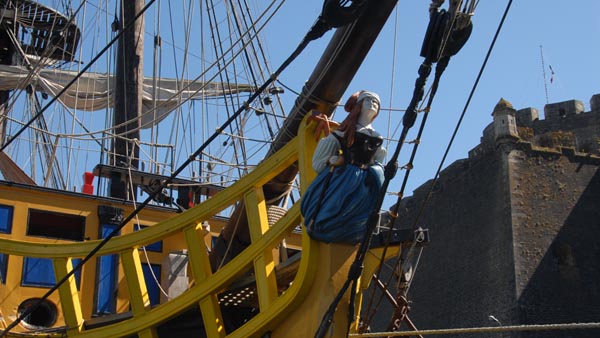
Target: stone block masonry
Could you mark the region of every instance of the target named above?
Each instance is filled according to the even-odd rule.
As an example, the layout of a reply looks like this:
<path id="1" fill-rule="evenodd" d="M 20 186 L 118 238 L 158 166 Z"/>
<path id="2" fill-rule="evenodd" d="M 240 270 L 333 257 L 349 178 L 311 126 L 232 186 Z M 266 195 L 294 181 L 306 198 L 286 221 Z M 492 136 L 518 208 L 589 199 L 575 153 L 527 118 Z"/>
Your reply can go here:
<path id="1" fill-rule="evenodd" d="M 590 101 L 591 110 L 585 113 L 581 101 L 573 100 L 551 104 L 544 107 L 545 119 L 540 119 L 536 108 L 516 109 L 517 137 L 497 138 L 499 128 L 487 126 L 479 144 L 469 154 L 469 158 L 455 162 L 443 171 L 427 201 L 426 208 L 420 219 L 415 219 L 416 212 L 424 202 L 433 182 L 427 182 L 402 201 L 398 226 L 405 228 L 420 226 L 430 229 L 431 241 L 425 248 L 409 292 L 411 307 L 410 317 L 418 328 L 427 329 L 488 326 L 498 325 L 489 316 L 496 318 L 504 325 L 597 322 L 600 311 L 600 114 L 600 95 L 594 95 Z M 501 333 L 493 334 L 494 337 L 600 337 L 600 329 L 585 330 Z M 502 107 L 512 107 L 507 101 Z"/>

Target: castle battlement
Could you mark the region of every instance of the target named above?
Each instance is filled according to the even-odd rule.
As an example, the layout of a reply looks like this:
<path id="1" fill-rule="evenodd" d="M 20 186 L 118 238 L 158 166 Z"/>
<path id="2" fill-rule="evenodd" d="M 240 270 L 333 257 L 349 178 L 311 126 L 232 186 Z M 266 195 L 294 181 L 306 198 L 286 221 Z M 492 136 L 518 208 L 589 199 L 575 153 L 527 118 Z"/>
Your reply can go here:
<path id="1" fill-rule="evenodd" d="M 544 113 L 547 120 L 562 119 L 573 115 L 577 115 L 584 112 L 584 105 L 582 101 L 576 100 L 567 100 L 569 101 L 557 102 L 559 103 L 546 104 L 544 107 Z"/>
<path id="2" fill-rule="evenodd" d="M 469 158 L 480 156 L 494 150 L 499 144 L 508 142 L 513 143 L 526 142 L 531 143 L 534 147 L 556 149 L 563 147 L 573 148 L 578 152 L 600 156 L 600 94 L 595 94 L 590 100 L 590 111 L 586 112 L 583 102 L 578 100 L 569 100 L 544 105 L 544 119 L 540 119 L 538 110 L 531 107 L 515 110 L 510 103 L 504 99 L 500 99 L 492 114 L 494 118 L 493 122 L 484 129 L 480 144 L 469 152 Z"/>
<path id="3" fill-rule="evenodd" d="M 471 327 L 487 325 L 489 313 L 511 325 L 552 322 L 563 323 L 595 321 L 600 310 L 600 261 L 597 254 L 600 247 L 600 149 L 600 95 L 594 95 L 590 102 L 590 111 L 586 112 L 582 103 L 576 100 L 553 103 L 544 107 L 544 118 L 540 119 L 538 110 L 533 108 L 515 109 L 510 102 L 502 99 L 493 108 L 493 121 L 484 129 L 480 144 L 470 151 L 468 159 L 457 160 L 441 171 L 438 178 L 427 181 L 400 202 L 396 226 L 400 229 L 428 228 L 431 240 L 419 256 L 419 268 L 410 290 L 411 318 L 417 326 L 442 327 Z M 600 337 L 600 330 L 569 332 L 568 337 Z M 566 336 L 564 332 L 544 333 L 544 337 L 561 338 Z M 539 337 L 535 335 L 510 335 L 514 337 Z"/>

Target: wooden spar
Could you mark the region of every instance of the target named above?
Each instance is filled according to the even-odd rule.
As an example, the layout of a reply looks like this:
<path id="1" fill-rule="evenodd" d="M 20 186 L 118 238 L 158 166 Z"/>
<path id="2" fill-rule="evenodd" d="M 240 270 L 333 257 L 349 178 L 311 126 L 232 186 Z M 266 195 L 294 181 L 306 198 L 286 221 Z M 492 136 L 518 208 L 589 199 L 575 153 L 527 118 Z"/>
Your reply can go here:
<path id="1" fill-rule="evenodd" d="M 294 106 L 272 146 L 267 156 L 271 155 L 280 149 L 296 135 L 302 118 L 312 108 L 330 116 L 359 68 L 384 25 L 396 4 L 398 0 L 384 0 L 382 1 L 371 1 L 363 14 L 354 25 L 350 25 L 337 30 L 312 74 L 302 90 L 302 94 L 297 99 Z"/>
<path id="2" fill-rule="evenodd" d="M 113 116 L 114 133 L 120 136 L 113 139 L 113 151 L 115 156 L 111 158 L 112 165 L 122 167 L 130 167 L 136 171 L 139 167 L 139 148 L 132 143 L 132 139 L 139 139 L 139 129 L 141 125 L 141 118 L 143 83 L 144 21 L 143 14 L 123 34 L 119 40 L 117 54 L 115 94 L 115 101 Z M 121 6 L 121 29 L 135 18 L 135 16 L 144 8 L 144 0 L 123 0 Z M 126 198 L 128 189 L 125 181 L 117 171 L 111 175 L 110 192 L 110 197 Z M 135 199 L 135 195 L 130 197 Z"/>
<path id="3" fill-rule="evenodd" d="M 363 61 L 398 0 L 382 0 L 380 1 L 370 1 L 362 16 L 353 24 L 338 29 L 335 33 L 293 107 L 269 151 L 267 157 L 273 154 L 280 149 L 296 135 L 301 121 L 307 112 L 314 109 L 326 114 L 331 115 Z M 250 241 L 248 226 L 244 205 L 241 201 L 234 211 L 227 225 L 220 234 L 215 250 L 211 250 L 210 259 L 214 270 L 237 255 Z M 269 205 L 278 204 L 285 195 L 291 190 L 292 183 L 298 172 L 297 166 L 293 165 L 264 186 L 265 199 Z M 227 257 L 223 256 L 228 245 L 230 246 Z"/>
<path id="4" fill-rule="evenodd" d="M 63 61 L 73 61 L 80 36 L 80 31 L 74 22 L 53 9 L 34 1 L 17 1 L 9 2 L 3 1 L 0 17 L 1 24 L 0 31 L 0 64 L 25 66 L 28 70 L 32 71 L 30 56 L 34 55 L 42 59 L 47 59 Z M 36 185 L 35 181 L 28 176 L 6 153 L 1 153 L 0 170 L 6 180 L 25 184 Z M 6 134 L 8 109 L 15 103 L 9 103 L 11 89 L 0 91 L 0 146 L 4 147 L 8 145 L 4 142 L 12 142 L 16 136 L 9 139 Z M 33 83 L 26 86 L 28 90 L 38 86 Z M 31 97 L 37 100 L 36 94 L 32 90 Z M 25 127 L 30 126 L 31 120 Z M 38 114 L 36 110 L 33 114 Z"/>

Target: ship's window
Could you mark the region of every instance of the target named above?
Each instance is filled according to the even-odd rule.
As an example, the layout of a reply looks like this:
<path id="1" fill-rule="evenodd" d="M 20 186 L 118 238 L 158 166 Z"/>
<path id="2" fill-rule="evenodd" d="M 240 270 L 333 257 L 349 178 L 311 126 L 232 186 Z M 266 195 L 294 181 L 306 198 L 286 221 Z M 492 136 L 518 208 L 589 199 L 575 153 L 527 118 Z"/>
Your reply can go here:
<path id="1" fill-rule="evenodd" d="M 0 205 L 0 232 L 5 233 L 11 233 L 13 213 L 13 207 L 11 206 L 4 205 Z"/>
<path id="2" fill-rule="evenodd" d="M 163 243 L 162 241 L 158 241 L 156 242 L 145 246 L 145 248 L 147 251 L 158 252 L 162 252 L 163 248 Z M 136 225 L 138 226 L 134 226 L 134 231 L 136 231 L 144 229 L 148 227 L 149 226 L 140 225 Z"/>
<path id="3" fill-rule="evenodd" d="M 32 236 L 47 237 L 68 240 L 79 241 L 83 241 L 85 228 L 85 217 L 81 216 L 46 211 L 33 209 L 29 209 L 29 218 L 27 231 L 27 235 Z"/>
<path id="4" fill-rule="evenodd" d="M 142 263 L 142 268 L 147 289 L 151 305 L 156 305 L 160 304 L 160 290 L 159 286 L 161 277 L 161 266 L 158 264 L 152 264 Z"/>
<path id="5" fill-rule="evenodd" d="M 26 316 L 25 316 L 22 322 L 23 326 L 28 329 L 33 330 L 52 327 L 56 323 L 58 311 L 55 304 L 45 299 L 41 300 L 38 298 L 32 298 L 26 300 L 19 305 L 18 310 L 18 315 L 21 316 L 27 311 L 32 311 Z"/>
<path id="6" fill-rule="evenodd" d="M 43 258 L 37 258 L 25 257 L 23 265 L 23 274 L 22 285 L 26 286 L 47 287 L 51 287 L 55 285 L 56 281 L 51 259 Z"/>
<path id="7" fill-rule="evenodd" d="M 0 281 L 2 284 L 6 284 L 6 276 L 8 264 L 8 255 L 4 254 L 0 254 Z"/>
<path id="8" fill-rule="evenodd" d="M 43 287 L 51 287 L 55 285 L 56 281 L 52 260 L 48 258 L 41 258 L 25 257 L 23 265 L 22 282 L 22 286 Z M 75 272 L 76 283 L 79 290 L 81 270 Z M 79 259 L 72 259 L 73 268 L 82 260 L 78 258 Z"/>

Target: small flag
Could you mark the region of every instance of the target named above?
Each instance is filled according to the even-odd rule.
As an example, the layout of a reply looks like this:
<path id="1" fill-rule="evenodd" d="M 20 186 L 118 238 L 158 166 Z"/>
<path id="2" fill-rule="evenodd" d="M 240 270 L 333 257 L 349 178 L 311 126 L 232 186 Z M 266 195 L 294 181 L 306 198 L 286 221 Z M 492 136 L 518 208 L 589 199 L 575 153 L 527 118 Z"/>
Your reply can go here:
<path id="1" fill-rule="evenodd" d="M 555 72 L 554 71 L 551 65 L 549 65 L 549 68 L 551 72 L 550 83 L 553 83 L 554 77 Z"/>

